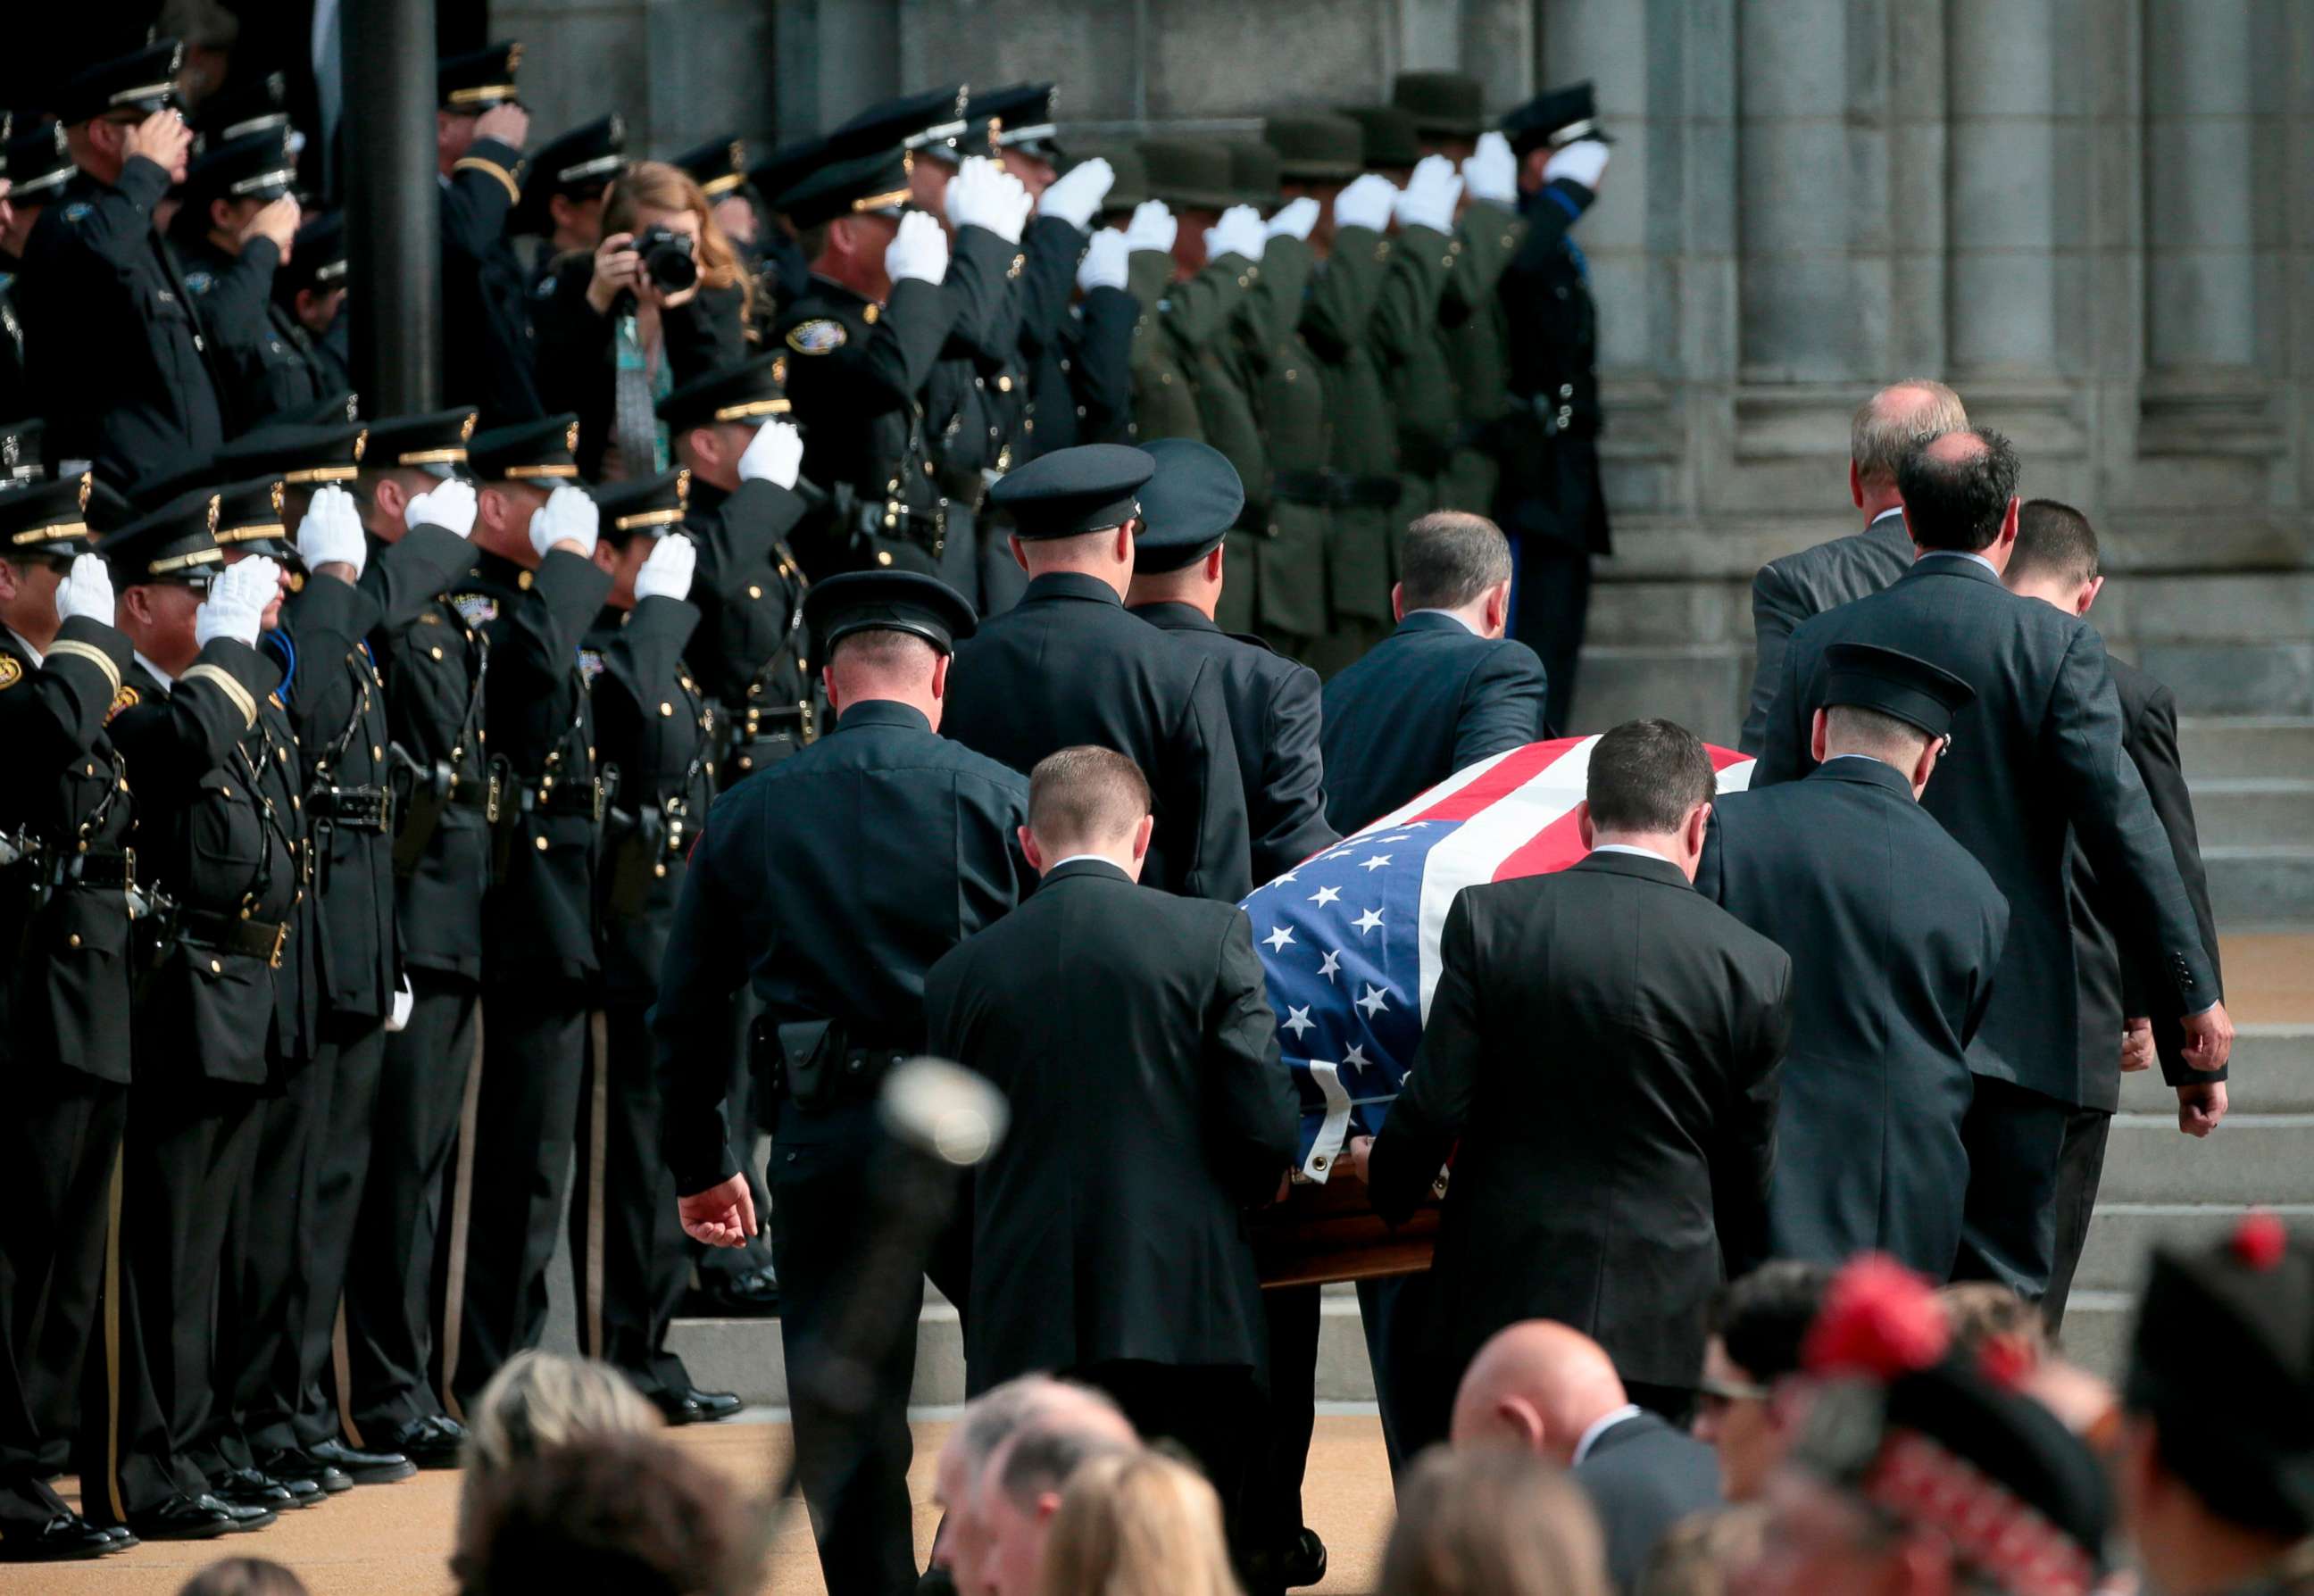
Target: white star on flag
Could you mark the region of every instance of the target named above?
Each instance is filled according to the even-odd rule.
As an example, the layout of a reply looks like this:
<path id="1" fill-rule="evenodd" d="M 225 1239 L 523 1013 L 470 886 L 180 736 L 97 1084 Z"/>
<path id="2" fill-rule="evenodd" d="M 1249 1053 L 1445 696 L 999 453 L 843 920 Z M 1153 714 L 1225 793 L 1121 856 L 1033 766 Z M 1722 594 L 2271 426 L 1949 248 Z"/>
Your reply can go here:
<path id="1" fill-rule="evenodd" d="M 1297 1043 L 1304 1033 L 1314 1027 L 1314 1022 L 1309 1019 L 1309 1007 L 1289 1007 L 1289 1016 L 1282 1024 L 1282 1027 L 1294 1031 Z"/>
<path id="2" fill-rule="evenodd" d="M 1365 1010 L 1369 1018 L 1387 1007 L 1384 992 L 1369 984 L 1365 996 L 1357 1001 L 1356 1006 Z"/>
<path id="3" fill-rule="evenodd" d="M 1299 878 L 1295 871 L 1290 871 L 1281 876 L 1276 877 L 1267 885 L 1274 886 L 1279 886 L 1294 882 Z"/>
<path id="4" fill-rule="evenodd" d="M 1343 1062 L 1347 1064 L 1361 1068 L 1371 1067 L 1373 1062 L 1364 1053 L 1362 1045 L 1354 1044 L 1349 1048 Z"/>
<path id="5" fill-rule="evenodd" d="M 1328 886 L 1322 887 L 1308 900 L 1321 906 L 1337 901 L 1340 895 L 1340 889 Z"/>
<path id="6" fill-rule="evenodd" d="M 1354 922 L 1363 934 L 1380 927 L 1383 923 L 1382 911 L 1377 907 L 1366 911 Z"/>
<path id="7" fill-rule="evenodd" d="M 1373 856 L 1363 861 L 1360 867 L 1370 871 L 1388 866 L 1391 861 L 1391 855 L 1383 854 Z"/>
<path id="8" fill-rule="evenodd" d="M 1273 927 L 1272 934 L 1261 939 L 1275 951 L 1281 951 L 1286 946 L 1294 943 L 1294 939 L 1291 930 L 1284 927 Z"/>
<path id="9" fill-rule="evenodd" d="M 1326 978 L 1330 983 L 1335 974 L 1339 968 L 1339 950 L 1329 950 L 1324 953 L 1319 974 Z"/>

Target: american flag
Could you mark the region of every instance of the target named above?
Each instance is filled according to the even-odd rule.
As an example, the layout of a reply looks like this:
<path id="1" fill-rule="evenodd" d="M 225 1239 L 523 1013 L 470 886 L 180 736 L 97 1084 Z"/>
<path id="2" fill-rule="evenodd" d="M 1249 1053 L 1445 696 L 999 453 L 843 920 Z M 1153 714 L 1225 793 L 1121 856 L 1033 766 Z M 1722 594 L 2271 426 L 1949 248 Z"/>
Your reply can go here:
<path id="1" fill-rule="evenodd" d="M 1584 855 L 1576 816 L 1595 736 L 1532 743 L 1468 767 L 1395 811 L 1255 891 L 1243 902 L 1265 968 L 1282 1052 L 1295 1075 L 1303 1107 L 1299 1171 L 1311 1181 L 1323 1181 L 1347 1138 L 1377 1131 L 1414 1057 L 1439 971 L 1439 943 L 1452 899 L 1465 886 L 1562 869 Z M 1709 746 L 1722 793 L 1744 789 L 1754 765 L 1750 756 Z"/>

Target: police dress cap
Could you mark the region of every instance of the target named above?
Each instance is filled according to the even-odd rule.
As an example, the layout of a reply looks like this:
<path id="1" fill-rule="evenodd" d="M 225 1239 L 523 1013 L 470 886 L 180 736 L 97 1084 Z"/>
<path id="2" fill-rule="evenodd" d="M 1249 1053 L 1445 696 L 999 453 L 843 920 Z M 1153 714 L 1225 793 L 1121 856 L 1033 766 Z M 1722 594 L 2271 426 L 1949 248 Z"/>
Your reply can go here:
<path id="1" fill-rule="evenodd" d="M 1278 201 L 1282 166 L 1278 154 L 1267 143 L 1255 139 L 1232 139 L 1228 145 L 1232 187 L 1236 194 L 1236 203 L 1251 205 L 1267 211 Z"/>
<path id="2" fill-rule="evenodd" d="M 1788 1462 L 1906 1525 L 1947 1539 L 1957 1559 L 2015 1596 L 2088 1596 L 2102 1574 L 2111 1515 L 2108 1485 L 2098 1459 L 2047 1408 L 2016 1387 L 2024 1369 L 2014 1353 L 1998 1344 L 1975 1359 L 1956 1349 L 1946 1314 L 1929 1283 L 1884 1255 L 1864 1254 L 1840 1269 L 1802 1345 L 1803 1362 L 1814 1382 Z"/>
<path id="3" fill-rule="evenodd" d="M 1154 474 L 1157 462 L 1145 450 L 1127 445 L 1096 444 L 1063 448 L 1040 456 L 1002 477 L 991 489 L 991 498 L 1013 516 L 1017 534 L 1025 540 L 1068 537 L 1115 527 L 1142 513 L 1137 492 Z"/>
<path id="4" fill-rule="evenodd" d="M 625 165 L 625 128 L 623 118 L 614 112 L 562 133 L 525 155 L 521 198 L 509 214 L 508 227 L 516 233 L 548 234 L 552 230 L 549 201 L 554 194 L 578 199 L 598 198 Z"/>
<path id="5" fill-rule="evenodd" d="M 1060 155 L 1055 119 L 1055 84 L 1046 82 L 1012 84 L 973 98 L 970 107 L 975 123 L 986 122 L 991 142 L 998 148 L 1020 149 L 1027 154 L 1049 160 Z"/>
<path id="6" fill-rule="evenodd" d="M 11 182 L 10 204 L 20 207 L 36 202 L 44 204 L 70 181 L 77 170 L 70 155 L 64 124 L 49 119 L 31 120 L 18 118 L 13 134 L 5 142 L 5 170 Z"/>
<path id="7" fill-rule="evenodd" d="M 440 58 L 437 62 L 437 96 L 440 109 L 464 114 L 478 114 L 495 106 L 518 101 L 517 75 L 523 49 L 520 42 L 504 40 L 473 51 Z"/>
<path id="8" fill-rule="evenodd" d="M 1062 163 L 1064 172 L 1095 158 L 1106 160 L 1111 167 L 1113 183 L 1100 205 L 1102 216 L 1126 215 L 1150 198 L 1146 169 L 1137 147 L 1129 144 L 1082 145 L 1073 139 L 1068 156 Z"/>
<path id="9" fill-rule="evenodd" d="M 42 447 L 45 433 L 45 421 L 38 418 L 26 418 L 0 422 L 0 490 L 24 482 L 40 481 L 45 474 Z"/>
<path id="10" fill-rule="evenodd" d="M 910 178 L 905 156 L 896 149 L 886 149 L 863 156 L 835 162 L 810 172 L 774 201 L 774 208 L 786 215 L 798 229 L 806 229 L 843 217 L 866 213 L 896 216 L 910 198 Z"/>
<path id="11" fill-rule="evenodd" d="M 469 446 L 477 421 L 477 410 L 470 406 L 377 420 L 370 423 L 361 462 L 364 470 L 416 469 L 446 479 L 461 475 L 469 460 Z"/>
<path id="12" fill-rule="evenodd" d="M 958 84 L 889 99 L 866 109 L 840 125 L 827 137 L 840 158 L 889 146 L 905 151 L 938 150 L 955 159 L 971 122 L 970 97 L 967 85 Z"/>
<path id="13" fill-rule="evenodd" d="M 219 481 L 234 481 L 273 472 L 292 487 L 311 488 L 354 481 L 366 454 L 367 427 L 362 423 L 340 419 L 327 422 L 278 421 L 266 423 L 229 442 L 216 454 L 216 472 Z"/>
<path id="14" fill-rule="evenodd" d="M 1555 148 L 1583 139 L 1615 142 L 1599 121 L 1593 84 L 1588 80 L 1541 93 L 1503 118 L 1501 128 L 1511 143 L 1515 154 L 1522 156 L 1546 145 Z"/>
<path id="15" fill-rule="evenodd" d="M 212 146 L 272 127 L 286 127 L 290 123 L 286 75 L 275 72 L 255 76 L 234 75 L 221 91 L 204 98 L 193 119 L 196 127 Z"/>
<path id="16" fill-rule="evenodd" d="M 1364 166 L 1368 171 L 1409 168 L 1420 161 L 1422 153 L 1416 124 L 1410 114 L 1391 104 L 1337 108 L 1340 115 L 1357 123 L 1362 129 Z"/>
<path id="17" fill-rule="evenodd" d="M 792 190 L 817 167 L 839 157 L 829 139 L 815 137 L 788 142 L 749 168 L 746 178 L 768 206 Z"/>
<path id="18" fill-rule="evenodd" d="M 286 120 L 208 147 L 190 163 L 184 182 L 182 215 L 190 216 L 198 231 L 206 233 L 209 225 L 208 206 L 214 200 L 269 202 L 294 192 L 296 178 L 295 155 L 291 148 L 291 130 Z"/>
<path id="19" fill-rule="evenodd" d="M 1925 659 L 1894 649 L 1859 642 L 1840 642 L 1826 648 L 1826 682 L 1819 701 L 1820 707 L 1847 706 L 1873 710 L 1902 720 L 1937 738 L 1950 735 L 1955 715 L 1974 700 L 1974 690 L 1965 680 Z"/>
<path id="20" fill-rule="evenodd" d="M 1412 119 L 1419 135 L 1435 137 L 1474 138 L 1488 128 L 1482 84 L 1473 75 L 1450 70 L 1409 70 L 1396 75 L 1391 102 Z"/>
<path id="21" fill-rule="evenodd" d="M 180 105 L 175 81 L 182 62 L 182 48 L 177 40 L 163 38 L 134 51 L 91 65 L 66 78 L 49 108 L 62 125 L 68 127 L 110 114 L 141 118 Z"/>
<path id="22" fill-rule="evenodd" d="M 2163 1460 L 2221 1518 L 2296 1537 L 2314 1531 L 2314 1238 L 2292 1232 L 2279 1217 L 2263 1212 L 2244 1216 L 2229 1239 L 2214 1247 L 2156 1249 L 2135 1328 L 2124 1389 L 2126 1406 L 2154 1419 Z"/>
<path id="23" fill-rule="evenodd" d="M 1155 472 L 1138 491 L 1144 524 L 1135 539 L 1135 565 L 1138 571 L 1164 572 L 1186 568 L 1220 544 L 1242 511 L 1245 495 L 1240 475 L 1224 454 L 1199 440 L 1165 437 L 1138 445 L 1155 463 Z"/>
<path id="24" fill-rule="evenodd" d="M 264 555 L 286 563 L 303 564 L 283 519 L 286 487 L 280 475 L 265 474 L 217 488 L 218 516 L 213 537 L 225 550 Z"/>
<path id="25" fill-rule="evenodd" d="M 706 198 L 713 201 L 748 181 L 748 145 L 743 138 L 725 135 L 697 145 L 672 157 L 670 163 L 684 171 L 698 183 Z"/>
<path id="26" fill-rule="evenodd" d="M 124 527 L 136 517 L 137 511 L 121 493 L 99 478 L 92 483 L 86 498 L 84 515 L 92 533 L 100 539 Z"/>
<path id="27" fill-rule="evenodd" d="M 1142 140 L 1138 147 L 1144 165 L 1150 195 L 1174 208 L 1225 209 L 1236 201 L 1227 146 L 1217 140 L 1154 138 Z"/>
<path id="28" fill-rule="evenodd" d="M 1283 181 L 1328 182 L 1345 181 L 1358 176 L 1364 170 L 1364 130 L 1356 121 L 1346 117 L 1320 113 L 1273 116 L 1264 121 L 1263 140 L 1278 152 Z"/>
<path id="29" fill-rule="evenodd" d="M 782 353 L 756 357 L 735 366 L 716 368 L 671 391 L 657 406 L 657 417 L 674 432 L 721 423 L 756 425 L 770 418 L 788 414 L 791 408 L 784 389 L 788 357 Z"/>
<path id="30" fill-rule="evenodd" d="M 615 547 L 623 547 L 638 534 L 657 538 L 679 526 L 686 512 L 691 479 L 689 470 L 678 467 L 646 477 L 627 479 L 596 487 L 591 494 L 598 508 L 600 535 Z"/>
<path id="31" fill-rule="evenodd" d="M 342 390 L 325 395 L 304 406 L 279 413 L 277 419 L 304 426 L 337 426 L 355 423 L 360 420 L 359 395 L 349 390 Z"/>
<path id="32" fill-rule="evenodd" d="M 813 584 L 803 598 L 804 621 L 823 657 L 831 656 L 837 643 L 854 632 L 870 630 L 899 630 L 921 637 L 945 656 L 976 631 L 978 620 L 971 602 L 949 584 L 930 574 L 892 569 L 838 574 Z"/>
<path id="33" fill-rule="evenodd" d="M 17 560 L 36 559 L 66 561 L 92 549 L 98 534 L 87 523 L 86 509 L 93 483 L 92 475 L 83 472 L 54 481 L 25 481 L 20 485 L 0 489 L 0 555 Z"/>
<path id="34" fill-rule="evenodd" d="M 220 496 L 211 488 L 198 488 L 181 493 L 102 537 L 96 551 L 105 558 L 119 588 L 160 582 L 208 582 L 225 567 L 225 552 L 214 535 L 220 513 Z"/>
<path id="35" fill-rule="evenodd" d="M 343 212 L 330 211 L 306 218 L 296 232 L 290 259 L 276 269 L 273 285 L 273 297 L 285 307 L 293 305 L 297 290 L 309 288 L 323 294 L 347 285 L 349 270 Z"/>
<path id="36" fill-rule="evenodd" d="M 579 425 L 575 415 L 566 414 L 514 423 L 473 435 L 468 442 L 468 465 L 474 478 L 485 482 L 506 481 L 534 482 L 549 489 L 560 481 L 575 482 L 579 475 L 574 455 Z"/>

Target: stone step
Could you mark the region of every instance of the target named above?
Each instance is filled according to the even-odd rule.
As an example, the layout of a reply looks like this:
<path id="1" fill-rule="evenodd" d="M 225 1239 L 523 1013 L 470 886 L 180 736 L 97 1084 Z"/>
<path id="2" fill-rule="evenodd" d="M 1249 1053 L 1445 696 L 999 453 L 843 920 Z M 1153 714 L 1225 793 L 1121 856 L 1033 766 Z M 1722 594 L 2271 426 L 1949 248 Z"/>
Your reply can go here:
<path id="1" fill-rule="evenodd" d="M 2066 1357 L 2109 1380 L 2118 1380 L 2124 1372 L 2129 1338 L 2133 1326 L 2137 1301 L 2135 1291 L 2076 1290 L 2070 1295 L 2060 1337 Z"/>
<path id="2" fill-rule="evenodd" d="M 2236 847 L 2282 847 L 2298 850 L 2314 849 L 2314 780 L 2278 777 L 2196 779 L 2190 788 L 2198 835 L 2204 849 Z"/>
<path id="3" fill-rule="evenodd" d="M 2143 1287 L 2150 1250 L 2157 1244 L 2198 1248 L 2217 1243 L 2231 1233 L 2245 1211 L 2242 1207 L 2213 1204 L 2117 1203 L 2100 1203 L 2093 1219 L 2076 1278 L 2077 1288 L 2135 1292 Z M 2314 1220 L 2314 1204 L 2280 1204 L 2269 1205 L 2296 1230 L 2304 1231 Z"/>
<path id="4" fill-rule="evenodd" d="M 2187 718 L 2180 719 L 2179 736 L 2181 762 L 2198 795 L 2203 778 L 2314 778 L 2314 719 L 2282 718 Z"/>
<path id="5" fill-rule="evenodd" d="M 2173 1114 L 2121 1114 L 2115 1117 L 2105 1165 L 2100 1195 L 2110 1203 L 2221 1204 L 2314 1203 L 2314 1114 L 2231 1114 L 2211 1137 L 2196 1139 L 2179 1133 Z"/>
<path id="6" fill-rule="evenodd" d="M 2219 926 L 2229 931 L 2270 929 L 2299 929 L 2314 925 L 2314 847 L 2204 847 L 2203 860 L 2209 881 L 2212 907 Z"/>
<path id="7" fill-rule="evenodd" d="M 2229 1069 L 2230 1111 L 2266 1115 L 2314 1115 L 2314 1024 L 2247 1024 L 2239 1026 Z M 2123 1076 L 2122 1111 L 2150 1115 L 2175 1115 L 2176 1096 L 2157 1068 Z M 2229 1127 L 2221 1124 L 2217 1135 L 2221 1138 Z"/>

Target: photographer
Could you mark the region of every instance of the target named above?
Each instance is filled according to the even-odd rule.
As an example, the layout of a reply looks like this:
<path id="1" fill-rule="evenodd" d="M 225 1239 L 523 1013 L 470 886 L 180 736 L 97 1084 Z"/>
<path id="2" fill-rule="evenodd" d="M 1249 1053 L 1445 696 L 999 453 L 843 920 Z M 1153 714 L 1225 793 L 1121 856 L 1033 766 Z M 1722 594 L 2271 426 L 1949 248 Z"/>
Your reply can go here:
<path id="1" fill-rule="evenodd" d="M 587 481 L 649 476 L 670 464 L 667 437 L 653 409 L 675 387 L 707 371 L 742 359 L 753 288 L 697 182 L 675 165 L 648 161 L 635 165 L 617 180 L 604 209 L 604 238 L 591 255 L 572 252 L 556 263 L 551 287 L 534 304 L 541 386 L 550 403 L 580 417 L 578 464 Z"/>

